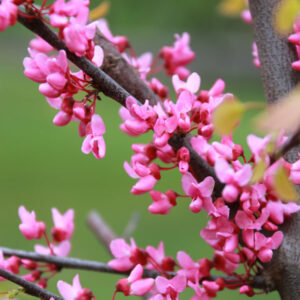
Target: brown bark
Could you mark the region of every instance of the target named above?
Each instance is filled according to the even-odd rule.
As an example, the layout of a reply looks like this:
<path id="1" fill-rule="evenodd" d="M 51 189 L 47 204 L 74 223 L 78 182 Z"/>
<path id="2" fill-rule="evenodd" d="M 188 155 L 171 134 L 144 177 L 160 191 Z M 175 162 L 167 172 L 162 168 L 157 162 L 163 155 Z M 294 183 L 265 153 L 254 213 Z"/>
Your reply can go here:
<path id="1" fill-rule="evenodd" d="M 256 43 L 258 48 L 259 57 L 261 64 L 261 69 L 262 79 L 268 104 L 272 104 L 278 100 L 293 89 L 298 82 L 300 77 L 299 73 L 291 68 L 291 62 L 297 59 L 296 53 L 294 47 L 288 43 L 286 37 L 280 37 L 275 31 L 273 25 L 273 15 L 280 0 L 250 0 L 249 3 L 252 16 Z M 264 266 L 263 275 L 265 278 L 270 290 L 276 289 L 283 300 L 300 299 L 300 238 L 299 234 L 300 228 L 300 211 L 292 216 L 281 228 L 284 234 L 284 239 L 282 244 L 279 249 L 275 252 L 272 261 Z M 294 148 L 287 153 L 285 157 L 289 162 L 294 162 L 298 157 L 298 149 Z"/>

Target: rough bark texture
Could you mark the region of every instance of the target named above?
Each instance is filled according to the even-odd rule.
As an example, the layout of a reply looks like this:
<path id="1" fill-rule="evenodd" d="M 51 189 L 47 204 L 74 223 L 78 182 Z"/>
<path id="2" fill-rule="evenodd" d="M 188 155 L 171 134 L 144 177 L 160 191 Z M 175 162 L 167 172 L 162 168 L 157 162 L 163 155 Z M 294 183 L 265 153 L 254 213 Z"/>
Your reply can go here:
<path id="1" fill-rule="evenodd" d="M 254 25 L 255 38 L 258 48 L 259 57 L 261 64 L 261 71 L 266 97 L 269 105 L 275 102 L 287 93 L 291 91 L 299 81 L 299 72 L 295 71 L 291 68 L 291 62 L 296 60 L 296 55 L 294 47 L 288 43 L 286 37 L 280 38 L 273 28 L 273 15 L 280 0 L 250 0 L 249 3 Z M 282 244 L 279 249 L 275 252 L 271 262 L 265 265 L 263 273 L 270 290 L 277 289 L 282 300 L 300 299 L 300 237 L 299 233 L 300 229 L 300 212 L 293 215 L 291 219 L 287 220 L 281 229 L 284 233 L 284 239 Z M 298 158 L 298 149 L 292 149 L 285 157 L 288 161 L 293 162 Z"/>
<path id="2" fill-rule="evenodd" d="M 159 101 L 158 97 L 154 94 L 150 88 L 145 88 L 141 89 L 141 86 L 145 85 L 145 84 L 134 69 L 135 68 L 130 67 L 124 58 L 120 54 L 118 50 L 108 41 L 104 37 L 97 29 L 97 33 L 94 39 L 95 45 L 101 45 L 104 51 L 105 55 L 103 64 L 101 67 L 102 70 L 112 78 L 118 82 L 122 87 L 126 87 L 126 90 L 133 96 L 138 99 L 143 103 L 148 99 L 150 104 L 153 105 Z"/>

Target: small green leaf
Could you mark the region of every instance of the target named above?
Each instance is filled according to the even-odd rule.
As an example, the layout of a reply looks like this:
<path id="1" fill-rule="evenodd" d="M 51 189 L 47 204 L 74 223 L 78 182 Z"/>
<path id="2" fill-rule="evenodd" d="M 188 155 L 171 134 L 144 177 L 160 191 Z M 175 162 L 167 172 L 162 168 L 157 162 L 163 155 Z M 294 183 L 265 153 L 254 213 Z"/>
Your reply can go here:
<path id="1" fill-rule="evenodd" d="M 264 175 L 265 172 L 267 167 L 265 162 L 264 159 L 261 159 L 256 165 L 253 169 L 253 172 L 252 177 L 250 181 L 251 184 L 254 184 L 261 181 L 263 179 Z"/>
<path id="2" fill-rule="evenodd" d="M 292 32 L 293 25 L 298 14 L 299 14 L 300 6 L 300 1 L 298 0 L 281 0 L 278 5 L 275 11 L 274 16 L 274 25 L 277 32 L 281 35 L 285 36 Z"/>
<path id="3" fill-rule="evenodd" d="M 288 176 L 287 172 L 284 167 L 281 166 L 277 171 L 274 176 L 274 188 L 279 198 L 284 202 L 292 202 L 290 201 L 296 202 L 299 198 L 299 196 L 297 192 L 295 187 L 289 179 Z"/>
<path id="4" fill-rule="evenodd" d="M 223 0 L 219 5 L 219 7 L 218 8 L 221 13 L 227 16 L 238 16 L 246 7 L 245 0 Z"/>
<path id="5" fill-rule="evenodd" d="M 105 16 L 108 12 L 110 8 L 110 3 L 109 1 L 105 1 L 101 3 L 97 6 L 97 7 L 90 11 L 90 12 L 89 16 L 91 20 L 96 20 L 101 18 Z"/>
<path id="6" fill-rule="evenodd" d="M 213 115 L 213 119 L 214 127 L 217 133 L 221 135 L 227 135 L 233 132 L 234 129 L 238 124 L 242 117 L 245 110 L 245 105 L 237 100 L 232 98 L 228 98 L 223 101 L 216 109 Z"/>

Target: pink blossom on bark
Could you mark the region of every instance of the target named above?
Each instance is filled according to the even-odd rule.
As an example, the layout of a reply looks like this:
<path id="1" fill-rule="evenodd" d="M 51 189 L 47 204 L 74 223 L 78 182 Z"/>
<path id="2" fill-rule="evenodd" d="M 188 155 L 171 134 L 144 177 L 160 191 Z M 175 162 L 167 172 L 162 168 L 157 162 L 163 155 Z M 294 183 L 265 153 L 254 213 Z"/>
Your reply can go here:
<path id="1" fill-rule="evenodd" d="M 276 249 L 280 246 L 280 245 L 283 239 L 283 234 L 281 231 L 277 231 L 270 237 L 265 237 L 262 233 L 258 232 L 253 233 L 255 232 L 253 230 L 249 229 L 247 230 L 243 230 L 242 233 L 243 239 L 247 246 L 254 251 L 255 254 L 264 264 L 272 259 L 273 251 L 271 250 Z"/>

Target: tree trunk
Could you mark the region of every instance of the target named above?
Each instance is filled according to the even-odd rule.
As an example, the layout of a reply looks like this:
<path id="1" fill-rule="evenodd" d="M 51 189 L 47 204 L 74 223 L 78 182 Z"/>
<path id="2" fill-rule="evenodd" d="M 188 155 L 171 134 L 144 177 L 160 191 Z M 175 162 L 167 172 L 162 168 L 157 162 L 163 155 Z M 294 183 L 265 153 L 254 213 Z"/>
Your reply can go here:
<path id="1" fill-rule="evenodd" d="M 280 37 L 275 31 L 273 25 L 273 15 L 280 0 L 250 0 L 249 4 L 254 26 L 255 39 L 257 44 L 261 68 L 262 79 L 268 104 L 272 104 L 292 90 L 299 81 L 300 77 L 299 72 L 292 69 L 291 62 L 297 60 L 297 58 L 294 46 L 288 43 L 287 37 Z M 279 249 L 275 252 L 272 261 L 264 266 L 263 275 L 270 290 L 276 289 L 283 300 L 291 300 L 300 299 L 300 212 L 295 214 L 280 228 L 284 234 L 284 239 L 282 244 Z M 289 162 L 293 162 L 298 159 L 298 149 L 292 149 L 285 157 Z"/>

